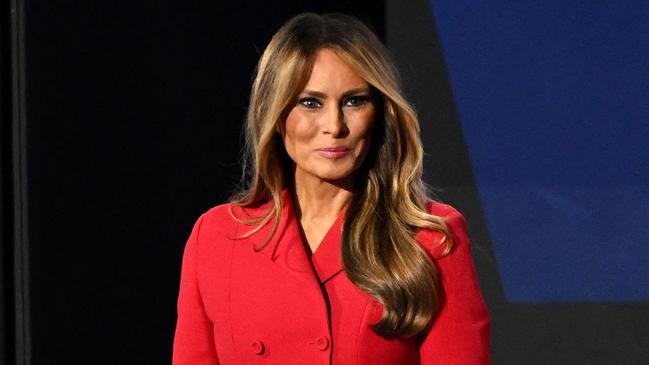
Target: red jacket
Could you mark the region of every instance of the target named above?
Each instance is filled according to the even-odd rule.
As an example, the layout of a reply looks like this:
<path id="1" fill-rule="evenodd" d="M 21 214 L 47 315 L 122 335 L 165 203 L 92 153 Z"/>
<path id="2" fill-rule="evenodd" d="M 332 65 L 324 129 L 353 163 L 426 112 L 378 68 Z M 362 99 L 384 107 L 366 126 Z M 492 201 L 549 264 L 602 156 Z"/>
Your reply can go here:
<path id="1" fill-rule="evenodd" d="M 251 228 L 235 222 L 228 213 L 228 204 L 213 207 L 198 219 L 186 244 L 183 260 L 178 306 L 178 317 L 173 349 L 173 365 L 231 364 L 375 364 L 456 364 L 477 365 L 489 363 L 489 317 L 479 290 L 463 216 L 450 206 L 438 203 L 429 203 L 429 213 L 443 217 L 453 235 L 454 246 L 449 256 L 433 259 L 441 275 L 445 301 L 430 331 L 419 339 L 387 340 L 375 334 L 369 326 L 380 319 L 383 306 L 350 282 L 342 268 L 340 249 L 343 212 L 332 226 L 312 257 L 303 244 L 289 193 L 284 189 L 282 196 L 284 206 L 278 230 L 269 244 L 261 252 L 255 252 L 252 246 L 262 244 L 270 229 L 270 223 L 257 233 L 245 239 L 234 239 Z M 417 235 L 418 242 L 434 257 L 439 256 L 433 247 L 440 238 L 439 232 L 421 231 Z M 268 206 L 264 205 L 251 213 L 259 213 Z"/>

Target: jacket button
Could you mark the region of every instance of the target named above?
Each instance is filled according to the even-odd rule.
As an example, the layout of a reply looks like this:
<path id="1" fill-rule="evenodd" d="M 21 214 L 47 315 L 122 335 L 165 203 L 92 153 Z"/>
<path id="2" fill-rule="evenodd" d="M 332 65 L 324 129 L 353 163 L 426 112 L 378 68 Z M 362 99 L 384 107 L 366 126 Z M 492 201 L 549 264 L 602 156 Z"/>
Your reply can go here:
<path id="1" fill-rule="evenodd" d="M 251 345 L 253 350 L 255 354 L 260 355 L 261 355 L 264 353 L 265 349 L 264 345 L 261 341 L 257 340 L 255 340 Z"/>
<path id="2" fill-rule="evenodd" d="M 316 341 L 316 345 L 319 350 L 324 351 L 329 348 L 329 339 L 326 337 L 325 336 L 318 338 Z"/>

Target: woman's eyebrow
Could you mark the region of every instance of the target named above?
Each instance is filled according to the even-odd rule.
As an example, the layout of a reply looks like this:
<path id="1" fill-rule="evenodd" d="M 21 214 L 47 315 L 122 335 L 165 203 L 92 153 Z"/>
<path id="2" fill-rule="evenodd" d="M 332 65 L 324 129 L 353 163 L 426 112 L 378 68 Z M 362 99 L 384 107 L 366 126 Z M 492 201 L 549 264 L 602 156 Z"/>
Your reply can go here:
<path id="1" fill-rule="evenodd" d="M 362 93 L 369 93 L 370 91 L 369 87 L 367 87 L 363 86 L 363 87 L 354 88 L 349 90 L 345 92 L 342 96 L 345 97 L 355 94 Z M 305 89 L 301 94 L 304 95 L 321 98 L 326 98 L 327 95 L 325 93 L 318 91 Z"/>
<path id="2" fill-rule="evenodd" d="M 345 97 L 355 94 L 366 93 L 367 95 L 370 91 L 369 87 L 361 87 L 357 88 L 351 89 L 347 91 L 342 95 Z"/>
<path id="3" fill-rule="evenodd" d="M 326 98 L 326 94 L 322 92 L 311 90 L 306 90 L 306 89 L 301 93 L 306 95 L 309 96 L 321 98 Z"/>

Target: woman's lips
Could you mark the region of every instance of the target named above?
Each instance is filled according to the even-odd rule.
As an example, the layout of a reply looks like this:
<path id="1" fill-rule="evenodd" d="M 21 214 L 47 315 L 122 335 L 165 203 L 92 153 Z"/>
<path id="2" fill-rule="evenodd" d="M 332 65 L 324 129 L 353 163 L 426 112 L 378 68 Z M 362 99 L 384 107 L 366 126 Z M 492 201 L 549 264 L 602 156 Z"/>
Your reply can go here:
<path id="1" fill-rule="evenodd" d="M 331 147 L 327 148 L 323 148 L 317 149 L 317 152 L 322 156 L 326 158 L 335 159 L 343 157 L 347 155 L 350 151 L 350 149 L 346 147 Z"/>

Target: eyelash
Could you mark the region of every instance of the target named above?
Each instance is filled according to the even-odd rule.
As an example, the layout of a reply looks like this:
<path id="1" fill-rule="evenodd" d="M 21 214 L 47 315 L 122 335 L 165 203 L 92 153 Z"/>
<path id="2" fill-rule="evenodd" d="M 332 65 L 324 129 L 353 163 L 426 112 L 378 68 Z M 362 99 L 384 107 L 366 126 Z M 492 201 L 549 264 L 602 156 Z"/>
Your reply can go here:
<path id="1" fill-rule="evenodd" d="M 355 107 L 364 105 L 369 100 L 369 96 L 365 95 L 356 95 L 358 96 L 354 96 L 348 97 L 345 101 L 346 106 L 350 101 L 355 101 L 355 104 L 349 106 Z"/>
<path id="2" fill-rule="evenodd" d="M 367 103 L 369 96 L 365 95 L 358 95 L 356 96 L 351 96 L 345 99 L 343 106 L 355 107 L 359 107 Z M 302 98 L 298 100 L 299 104 L 309 109 L 313 109 L 318 108 L 322 106 L 322 104 L 319 100 L 315 98 L 308 97 L 306 98 Z M 349 104 L 351 100 L 353 104 Z"/>
<path id="3" fill-rule="evenodd" d="M 309 109 L 314 109 L 322 106 L 322 103 L 318 100 L 314 98 L 302 98 L 297 102 L 300 104 L 305 107 Z M 311 103 L 315 104 L 317 105 L 308 105 Z"/>

